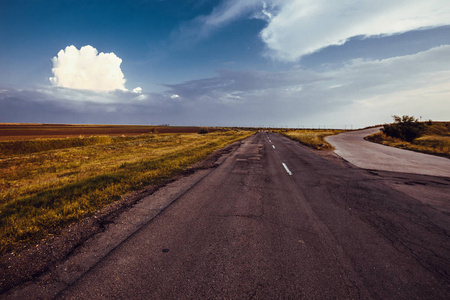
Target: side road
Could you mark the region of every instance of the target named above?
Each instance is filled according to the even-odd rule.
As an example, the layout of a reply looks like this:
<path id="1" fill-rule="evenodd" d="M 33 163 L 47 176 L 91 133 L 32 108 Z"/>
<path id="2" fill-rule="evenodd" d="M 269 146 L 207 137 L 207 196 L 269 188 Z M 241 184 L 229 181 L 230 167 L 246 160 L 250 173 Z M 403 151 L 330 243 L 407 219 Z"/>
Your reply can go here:
<path id="1" fill-rule="evenodd" d="M 445 177 L 450 177 L 450 160 L 446 158 L 390 147 L 374 143 L 364 140 L 364 137 L 372 134 L 378 132 L 381 128 L 371 128 L 369 129 L 342 133 L 334 136 L 327 137 L 326 140 L 336 148 L 335 153 L 354 165 L 360 168 L 366 169 L 406 173 L 427 175 Z"/>

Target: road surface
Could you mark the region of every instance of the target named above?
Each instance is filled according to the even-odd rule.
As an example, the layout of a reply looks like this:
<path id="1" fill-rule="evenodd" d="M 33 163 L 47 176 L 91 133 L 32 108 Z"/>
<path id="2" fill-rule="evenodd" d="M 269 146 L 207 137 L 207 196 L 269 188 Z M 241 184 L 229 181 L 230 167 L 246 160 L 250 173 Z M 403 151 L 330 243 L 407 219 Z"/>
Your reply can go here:
<path id="1" fill-rule="evenodd" d="M 37 279 L 32 288 L 19 288 L 10 292 L 8 298 L 55 296 L 59 299 L 189 299 L 207 298 L 228 299 L 327 299 L 331 298 L 346 299 L 447 299 L 450 292 L 450 215 L 426 196 L 420 201 L 392 185 L 413 187 L 419 186 L 445 195 L 447 201 L 450 190 L 450 178 L 387 172 L 373 172 L 325 159 L 298 143 L 274 133 L 259 133 L 247 140 L 217 168 L 177 198 L 175 202 L 100 259 L 78 278 L 64 283 L 60 278 L 59 285 L 48 285 L 53 276 Z M 76 270 L 79 266 L 73 265 L 66 268 Z"/>
<path id="2" fill-rule="evenodd" d="M 450 159 L 396 148 L 374 143 L 364 140 L 364 137 L 380 131 L 379 128 L 371 128 L 365 130 L 346 132 L 333 136 L 326 137 L 326 140 L 336 148 L 335 152 L 349 162 L 358 167 L 366 169 L 381 170 L 438 176 L 450 177 Z"/>

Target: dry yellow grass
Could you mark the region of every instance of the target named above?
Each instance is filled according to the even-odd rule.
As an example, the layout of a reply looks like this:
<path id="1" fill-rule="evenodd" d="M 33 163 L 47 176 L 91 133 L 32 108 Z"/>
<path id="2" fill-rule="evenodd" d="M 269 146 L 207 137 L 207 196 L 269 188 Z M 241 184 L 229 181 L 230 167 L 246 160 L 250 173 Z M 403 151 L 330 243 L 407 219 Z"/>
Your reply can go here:
<path id="1" fill-rule="evenodd" d="M 78 145 L 80 141 L 66 140 L 62 144 L 70 146 L 60 149 L 61 142 L 50 140 L 42 140 L 37 142 L 40 146 L 31 151 L 22 151 L 17 154 L 9 150 L 4 152 L 0 161 L 0 254 L 31 244 L 48 235 L 58 233 L 62 227 L 79 220 L 87 216 L 131 191 L 140 189 L 147 185 L 158 183 L 175 175 L 190 165 L 204 158 L 211 153 L 235 141 L 249 136 L 253 132 L 235 131 L 217 132 L 205 134 L 161 134 L 114 138 L 110 137 L 96 137 L 95 142 L 89 141 L 75 147 L 69 143 Z M 19 141 L 18 149 L 24 149 Z M 52 150 L 52 143 L 57 148 Z"/>
<path id="2" fill-rule="evenodd" d="M 425 135 L 416 139 L 411 143 L 404 141 L 400 139 L 387 136 L 384 133 L 380 132 L 370 136 L 366 138 L 367 140 L 381 144 L 394 147 L 425 153 L 429 154 L 442 156 L 450 158 L 450 136 L 444 135 Z"/>
<path id="3" fill-rule="evenodd" d="M 344 131 L 345 130 L 331 130 L 333 129 L 325 130 L 327 129 L 321 130 L 309 130 L 307 129 L 303 130 L 282 130 L 278 132 L 307 146 L 320 150 L 330 150 L 334 149 L 332 145 L 326 142 L 324 139 L 327 136 L 334 135 Z"/>

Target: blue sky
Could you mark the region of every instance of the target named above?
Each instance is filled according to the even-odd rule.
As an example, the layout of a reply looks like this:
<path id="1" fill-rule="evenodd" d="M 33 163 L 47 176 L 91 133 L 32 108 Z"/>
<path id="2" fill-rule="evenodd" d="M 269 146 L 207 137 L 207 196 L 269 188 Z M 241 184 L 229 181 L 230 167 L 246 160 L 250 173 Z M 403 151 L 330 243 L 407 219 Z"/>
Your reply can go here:
<path id="1" fill-rule="evenodd" d="M 131 0 L 127 1 L 39 0 L 2 0 L 0 4 L 0 122 L 154 124 L 232 126 L 361 127 L 392 121 L 391 116 L 407 114 L 434 120 L 448 120 L 450 115 L 450 4 L 447 0 L 424 1 L 420 0 L 373 1 L 365 0 L 334 1 L 330 0 Z"/>

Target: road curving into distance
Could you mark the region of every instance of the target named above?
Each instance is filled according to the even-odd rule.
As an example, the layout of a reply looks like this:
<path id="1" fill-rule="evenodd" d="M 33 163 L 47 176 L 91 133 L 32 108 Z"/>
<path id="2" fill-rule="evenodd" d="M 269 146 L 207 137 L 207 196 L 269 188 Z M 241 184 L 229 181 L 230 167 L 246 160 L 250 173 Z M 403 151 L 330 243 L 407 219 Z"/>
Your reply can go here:
<path id="1" fill-rule="evenodd" d="M 5 299 L 41 298 L 72 299 L 190 299 L 194 298 L 231 299 L 331 299 L 446 299 L 450 293 L 450 219 L 441 206 L 434 204 L 428 191 L 420 201 L 388 185 L 394 181 L 400 186 L 419 186 L 448 196 L 450 192 L 450 178 L 401 173 L 369 171 L 326 159 L 299 143 L 274 133 L 259 133 L 247 139 L 216 168 L 177 196 L 174 202 L 150 220 L 144 221 L 136 231 L 106 253 L 100 255 L 101 242 L 93 251 L 87 246 L 80 247 L 74 255 L 84 258 L 71 260 L 63 266 L 7 293 Z M 143 216 L 152 212 L 141 203 L 158 201 L 153 194 L 135 206 Z M 112 227 L 123 224 L 107 224 L 106 233 Z M 115 235 L 111 235 L 105 243 L 113 239 Z M 167 193 L 163 187 L 158 193 Z M 91 260 L 90 266 L 82 265 Z M 83 257 L 90 251 L 90 257 Z M 138 222 L 132 218 L 129 222 Z"/>
<path id="2" fill-rule="evenodd" d="M 450 177 L 450 159 L 387 146 L 371 142 L 364 140 L 364 137 L 372 134 L 378 132 L 381 128 L 372 128 L 363 130 L 346 132 L 336 135 L 327 137 L 324 139 L 335 147 L 335 153 L 354 165 L 364 169 L 381 170 L 395 172 L 399 172 L 437 176 Z"/>

